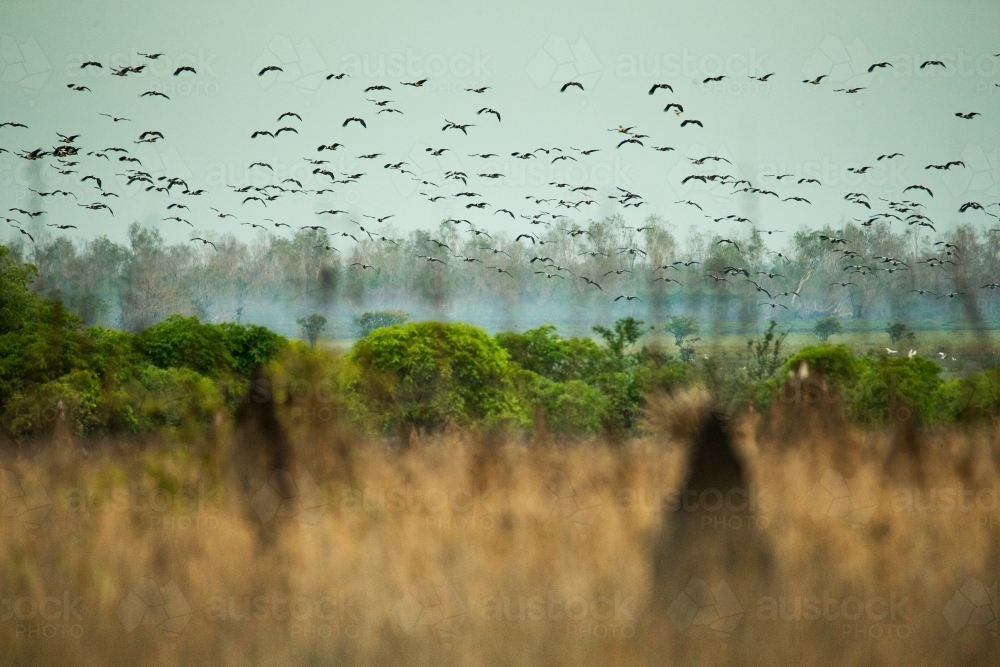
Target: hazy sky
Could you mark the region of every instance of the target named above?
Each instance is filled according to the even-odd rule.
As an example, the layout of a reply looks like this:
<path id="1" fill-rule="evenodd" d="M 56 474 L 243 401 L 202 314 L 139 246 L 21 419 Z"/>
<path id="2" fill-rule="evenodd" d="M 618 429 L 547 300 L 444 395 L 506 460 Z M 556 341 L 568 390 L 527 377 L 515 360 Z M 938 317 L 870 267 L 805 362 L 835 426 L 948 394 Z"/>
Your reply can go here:
<path id="1" fill-rule="evenodd" d="M 353 218 L 390 215 L 398 230 L 435 226 L 445 217 L 468 218 L 484 229 L 528 230 L 526 221 L 493 214 L 501 206 L 527 216 L 545 209 L 524 197 L 569 197 L 549 181 L 593 186 L 599 204 L 567 211 L 580 221 L 618 212 L 637 222 L 658 213 L 682 234 L 690 228 L 747 231 L 747 224 L 715 223 L 706 216 L 746 215 L 762 228 L 793 229 L 867 217 L 868 210 L 842 199 L 848 192 L 929 202 L 927 212 L 943 230 L 961 221 L 997 227 L 997 221 L 979 212 L 957 213 L 962 202 L 997 202 L 1000 96 L 1000 2 L 688 2 L 567 3 L 499 2 L 238 3 L 62 2 L 0 0 L 0 121 L 24 121 L 30 129 L 0 127 L 0 195 L 1 206 L 47 211 L 39 222 L 77 224 L 70 237 L 87 239 L 103 233 L 120 240 L 132 220 L 159 227 L 172 242 L 191 237 L 190 226 L 166 220 L 168 202 L 188 204 L 196 230 L 251 237 L 258 231 L 237 222 L 323 224 L 331 231 L 354 230 L 347 217 L 315 216 L 320 209 L 347 209 Z M 265 208 L 226 187 L 300 180 L 306 189 L 331 187 L 303 158 L 327 159 L 336 174 L 365 173 L 358 184 L 335 185 L 333 195 L 285 195 Z M 84 154 L 112 146 L 127 148 L 153 176 L 180 176 L 205 196 L 150 194 L 114 175 L 135 166 Z M 29 163 L 12 152 L 57 146 L 57 132 L 79 135 L 76 173 L 60 177 L 52 157 Z M 805 196 L 813 205 L 752 194 L 732 195 L 732 186 L 680 182 L 690 173 L 725 173 L 786 196 Z M 649 204 L 624 210 L 607 197 L 618 185 L 641 195 Z M 511 152 L 558 147 L 578 160 L 550 161 L 560 153 L 520 161 Z M 649 136 L 643 144 L 614 147 L 625 136 L 607 131 L 622 124 Z M 146 72 L 125 77 L 110 76 L 111 67 L 146 64 Z M 434 188 L 382 167 L 400 161 Z M 251 140 L 254 130 L 275 130 L 287 124 L 300 132 Z M 468 172 L 468 187 L 443 179 L 446 169 Z M 73 191 L 78 197 L 37 197 L 28 189 Z M 147 129 L 163 132 L 163 142 L 133 144 Z M 473 124 L 468 133 L 440 130 L 447 120 Z M 914 183 L 931 187 L 935 199 L 902 189 Z M 369 100 L 387 100 L 403 114 L 383 113 Z M 947 172 L 923 168 L 953 160 L 967 163 Z M 79 178 L 98 174 L 109 197 Z M 85 210 L 75 204 L 107 203 L 115 212 Z M 732 161 L 692 165 L 691 159 L 711 155 Z M 362 116 L 369 127 L 340 125 L 349 116 Z M 335 153 L 317 153 L 318 144 L 344 143 Z M 646 94 L 653 83 L 670 83 L 675 90 Z M 256 76 L 265 65 L 280 65 L 285 72 Z M 484 106 L 499 111 L 502 121 L 475 112 Z M 945 61 L 947 69 L 918 67 L 930 59 Z M 683 115 L 662 111 L 670 101 L 683 105 Z M 894 65 L 868 74 L 869 65 L 882 60 Z M 818 87 L 802 83 L 823 73 L 829 76 Z M 275 172 L 247 167 L 257 160 L 271 164 Z M 832 90 L 855 86 L 866 88 L 853 96 Z M 679 127 L 683 119 L 699 119 L 705 127 Z M 819 179 L 823 186 L 795 184 L 805 176 Z M 465 209 L 471 201 L 487 201 L 490 209 Z M 877 156 L 895 151 L 905 157 L 877 162 Z M 100 60 L 104 69 L 79 67 L 86 60 Z M 465 189 L 482 194 L 477 198 L 452 197 Z M 975 111 L 983 115 L 965 121 L 954 114 Z M 558 92 L 571 79 L 586 87 Z M 427 77 L 422 89 L 399 85 Z M 303 118 L 275 122 L 285 110 Z M 237 216 L 219 220 L 209 206 Z M 506 176 L 496 180 L 474 176 L 494 171 Z M 863 177 L 846 169 L 873 165 Z M 152 89 L 172 98 L 139 97 Z M 451 149 L 436 159 L 427 147 Z M 433 204 L 422 193 L 450 197 Z M 341 80 L 324 79 L 337 71 L 351 74 Z M 165 53 L 153 62 L 136 53 Z M 171 74 L 182 64 L 198 73 Z M 569 149 L 601 149 L 586 157 Z M 794 173 L 780 183 L 766 175 Z M 464 89 L 491 86 L 481 96 Z M 131 119 L 115 123 L 100 112 Z M 362 91 L 379 83 L 391 91 Z M 486 161 L 470 153 L 498 153 Z M 676 201 L 696 201 L 705 212 Z M 719 84 L 701 81 L 726 74 Z M 766 83 L 751 79 L 774 72 Z M 5 223 L 5 238 L 18 234 Z M 90 88 L 76 93 L 67 84 Z"/>

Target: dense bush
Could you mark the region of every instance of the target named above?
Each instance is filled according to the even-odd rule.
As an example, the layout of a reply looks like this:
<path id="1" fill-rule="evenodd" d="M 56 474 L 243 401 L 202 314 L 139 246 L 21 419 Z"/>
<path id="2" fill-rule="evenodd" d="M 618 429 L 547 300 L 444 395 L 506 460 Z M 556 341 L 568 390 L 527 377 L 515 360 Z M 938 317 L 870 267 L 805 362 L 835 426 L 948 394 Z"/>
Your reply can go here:
<path id="1" fill-rule="evenodd" d="M 409 315 L 405 312 L 401 310 L 380 310 L 378 311 L 368 311 L 355 318 L 354 323 L 359 337 L 367 336 L 372 331 L 378 328 L 403 324 L 409 320 Z"/>
<path id="2" fill-rule="evenodd" d="M 514 390 L 513 367 L 505 350 L 483 330 L 462 323 L 421 322 L 376 329 L 355 344 L 351 354 L 352 361 L 358 365 L 360 373 L 356 389 L 364 398 L 380 425 L 385 428 L 411 425 L 420 428 L 437 428 L 451 420 L 464 425 L 478 420 L 497 421 L 524 421 L 525 412 Z"/>
<path id="3" fill-rule="evenodd" d="M 141 353 L 154 365 L 162 369 L 173 368 L 188 368 L 204 375 L 216 375 L 234 368 L 235 363 L 226 344 L 226 337 L 220 328 L 199 322 L 198 318 L 173 315 L 161 322 L 147 328 L 136 337 L 136 344 Z"/>

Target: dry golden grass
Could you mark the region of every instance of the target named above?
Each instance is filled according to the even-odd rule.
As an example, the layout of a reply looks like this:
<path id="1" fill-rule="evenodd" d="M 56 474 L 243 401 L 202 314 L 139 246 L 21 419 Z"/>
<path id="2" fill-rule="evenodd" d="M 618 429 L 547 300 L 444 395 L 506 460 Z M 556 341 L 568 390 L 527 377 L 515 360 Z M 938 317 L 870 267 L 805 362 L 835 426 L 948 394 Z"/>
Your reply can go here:
<path id="1" fill-rule="evenodd" d="M 486 433 L 453 432 L 410 438 L 406 446 L 362 439 L 313 410 L 256 404 L 242 410 L 236 426 L 221 420 L 209 441 L 191 450 L 220 452 L 202 457 L 170 444 L 64 442 L 31 455 L 2 452 L 4 516 L 0 520 L 1 665 L 313 665 L 719 665 L 856 665 L 997 664 L 998 451 L 995 430 L 915 435 L 910 429 L 866 434 L 840 421 L 835 397 L 813 404 L 781 403 L 771 413 L 724 424 L 708 416 L 707 394 L 695 392 L 649 402 L 649 435 L 620 445 L 594 441 L 565 444 Z"/>

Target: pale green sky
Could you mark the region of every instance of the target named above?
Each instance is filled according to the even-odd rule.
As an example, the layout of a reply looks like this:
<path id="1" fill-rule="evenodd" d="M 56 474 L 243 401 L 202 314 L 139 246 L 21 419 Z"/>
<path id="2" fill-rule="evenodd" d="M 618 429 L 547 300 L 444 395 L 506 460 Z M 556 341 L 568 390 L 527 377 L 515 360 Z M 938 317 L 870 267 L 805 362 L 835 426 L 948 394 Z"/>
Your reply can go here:
<path id="1" fill-rule="evenodd" d="M 578 219 L 620 212 L 636 222 L 654 212 L 683 232 L 690 228 L 747 231 L 746 224 L 715 223 L 704 216 L 746 215 L 763 228 L 833 225 L 868 212 L 842 200 L 847 191 L 930 202 L 926 211 L 942 230 L 962 220 L 995 227 L 998 221 L 976 212 L 958 215 L 960 203 L 997 201 L 1000 98 L 1000 2 L 868 2 L 536 3 L 532 2 L 204 3 L 0 1 L 0 121 L 24 121 L 30 129 L 0 128 L 0 147 L 13 151 L 56 146 L 56 132 L 81 135 L 78 174 L 58 177 L 50 159 L 29 163 L 10 154 L 0 154 L 0 206 L 47 211 L 44 221 L 77 224 L 74 239 L 105 233 L 120 240 L 132 219 L 158 226 L 170 241 L 189 238 L 187 224 L 161 220 L 170 201 L 184 202 L 198 231 L 231 231 L 247 239 L 254 230 L 214 216 L 210 206 L 235 214 L 241 222 L 285 221 L 295 226 L 319 222 L 332 231 L 353 230 L 347 220 L 312 214 L 328 208 L 347 209 L 353 218 L 390 215 L 401 230 L 434 226 L 445 217 L 469 218 L 481 228 L 521 231 L 529 226 L 492 212 L 501 206 L 529 216 L 543 208 L 524 198 L 565 196 L 550 180 L 596 187 L 599 205 L 584 208 Z M 307 189 L 323 188 L 329 180 L 311 174 L 303 157 L 329 159 L 336 173 L 368 173 L 357 185 L 338 185 L 332 197 L 299 196 L 246 205 L 227 187 L 299 179 Z M 83 155 L 112 145 L 128 148 L 154 176 L 181 176 L 207 196 L 165 198 L 114 178 L 126 165 Z M 450 168 L 470 173 L 468 188 L 483 197 L 426 201 L 427 188 L 382 167 L 403 160 L 423 179 L 443 184 L 434 194 L 462 191 L 442 179 Z M 808 197 L 812 206 L 680 181 L 692 173 L 727 173 L 782 195 Z M 285 110 L 300 113 L 299 134 L 250 140 L 254 130 L 279 128 L 276 118 Z M 81 203 L 107 202 L 116 216 L 77 208 L 71 198 L 33 196 L 27 188 L 73 190 Z M 518 160 L 509 153 L 558 146 L 579 161 Z M 607 197 L 617 184 L 641 195 L 649 205 L 624 211 Z M 621 123 L 651 136 L 641 146 L 614 147 L 621 135 L 606 131 Z M 111 65 L 146 63 L 148 72 L 121 78 L 107 75 Z M 101 198 L 80 176 L 101 175 L 105 189 L 121 196 Z M 145 129 L 162 131 L 165 141 L 141 145 L 132 144 Z M 965 160 L 967 169 L 927 171 L 926 164 Z M 440 130 L 446 120 L 474 124 L 468 134 Z M 718 154 L 733 162 L 693 166 L 689 159 Z M 934 200 L 901 190 L 912 183 L 928 185 Z M 275 176 L 246 170 L 257 159 L 273 165 Z M 369 100 L 387 100 L 404 114 L 382 113 Z M 946 61 L 947 70 L 917 68 L 928 58 Z M 368 129 L 340 124 L 354 114 L 367 119 Z M 268 63 L 284 66 L 283 75 L 256 75 Z M 559 93 L 559 85 L 575 78 L 587 88 Z M 316 153 L 317 144 L 344 143 L 336 153 Z M 684 115 L 662 112 L 668 101 L 683 104 Z M 498 110 L 503 122 L 475 112 L 483 106 Z M 887 60 L 895 66 L 867 74 L 869 64 Z M 160 90 L 172 99 L 139 98 L 146 90 Z M 467 210 L 463 204 L 481 199 L 494 208 Z M 170 76 L 179 65 L 192 65 L 199 73 Z M 865 86 L 856 96 L 833 92 L 833 88 Z M 906 157 L 877 163 L 877 155 L 899 151 Z M 398 84 L 427 77 L 429 82 L 419 90 Z M 90 58 L 104 63 L 104 70 L 78 68 Z M 670 83 L 675 91 L 646 92 L 657 82 Z M 327 72 L 351 72 L 352 77 L 326 82 Z M 424 150 L 428 147 L 452 149 L 438 160 Z M 816 177 L 823 186 L 795 185 L 800 177 Z M 830 75 L 819 87 L 801 83 L 820 74 Z M 144 60 L 136 52 L 164 52 L 159 61 Z M 704 128 L 679 126 L 686 117 L 702 120 Z M 972 110 L 983 115 L 967 122 L 954 114 Z M 780 183 L 765 176 L 777 172 L 796 174 Z M 704 77 L 727 74 L 720 84 L 703 85 Z M 464 90 L 477 85 L 493 88 L 481 96 Z M 476 178 L 482 172 L 503 172 L 505 179 Z M 392 91 L 362 92 L 373 84 L 389 85 Z M 467 156 L 476 152 L 500 154 L 486 161 Z M 846 169 L 874 164 L 863 177 Z M 70 92 L 69 83 L 88 86 L 92 92 Z M 601 150 L 584 158 L 569 148 Z M 115 124 L 101 112 L 132 119 Z M 48 175 L 37 188 L 32 169 Z M 696 200 L 706 213 L 676 201 Z M 775 72 L 766 84 L 749 78 Z M 650 145 L 675 147 L 673 152 L 655 152 Z M 384 153 L 376 160 L 356 159 L 368 153 Z"/>

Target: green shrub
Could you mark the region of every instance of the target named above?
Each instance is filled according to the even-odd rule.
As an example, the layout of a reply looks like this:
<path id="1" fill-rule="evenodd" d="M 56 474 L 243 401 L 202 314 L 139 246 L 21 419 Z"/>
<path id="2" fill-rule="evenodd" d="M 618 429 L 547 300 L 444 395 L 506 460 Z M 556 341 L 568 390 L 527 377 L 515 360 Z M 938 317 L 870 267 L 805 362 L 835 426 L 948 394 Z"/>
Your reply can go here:
<path id="1" fill-rule="evenodd" d="M 828 340 L 830 336 L 841 333 L 843 327 L 837 318 L 831 316 L 817 321 L 813 331 L 824 343 Z"/>
<path id="2" fill-rule="evenodd" d="M 367 336 L 370 332 L 378 328 L 403 324 L 409 320 L 409 315 L 401 310 L 380 310 L 378 311 L 368 311 L 357 317 L 354 321 L 357 331 L 359 337 Z"/>
<path id="3" fill-rule="evenodd" d="M 195 317 L 186 317 L 179 315 L 172 315 L 163 321 L 148 328 L 136 337 L 136 343 L 140 351 L 151 363 L 160 368 L 188 368 L 202 375 L 215 376 L 234 368 L 234 360 L 229 351 L 226 335 L 223 330 L 216 326 L 202 323 Z"/>
<path id="4" fill-rule="evenodd" d="M 300 327 L 303 337 L 309 342 L 310 346 L 315 346 L 326 327 L 327 323 L 327 319 L 321 315 L 315 313 L 311 315 L 295 320 Z"/>
<path id="5" fill-rule="evenodd" d="M 222 332 L 226 348 L 233 361 L 233 366 L 236 371 L 245 377 L 249 376 L 258 364 L 264 364 L 271 360 L 288 342 L 284 337 L 264 327 L 256 325 L 244 325 L 232 323 L 223 323 L 215 326 Z"/>
<path id="6" fill-rule="evenodd" d="M 864 423 L 880 423 L 890 416 L 889 410 L 896 406 L 902 407 L 921 423 L 931 423 L 950 418 L 953 399 L 950 388 L 940 377 L 942 368 L 932 361 L 918 355 L 910 357 L 879 355 L 872 353 L 860 361 L 858 374 L 849 392 L 849 413 L 856 419 Z"/>
<path id="7" fill-rule="evenodd" d="M 57 379 L 27 387 L 12 396 L 6 403 L 3 414 L 3 429 L 14 438 L 51 432 L 59 419 L 64 419 L 71 432 L 77 435 L 85 435 L 94 431 L 100 424 L 98 413 L 98 404 L 100 400 L 100 383 L 97 375 L 89 371 L 74 371 Z"/>
<path id="8" fill-rule="evenodd" d="M 563 338 L 558 335 L 554 326 L 546 325 L 522 333 L 502 332 L 495 336 L 496 340 L 507 352 L 514 363 L 521 367 L 556 382 L 563 382 L 571 379 L 590 381 L 598 375 L 607 362 L 607 352 L 590 338 Z"/>
<path id="9" fill-rule="evenodd" d="M 468 424 L 481 419 L 490 422 L 526 419 L 514 390 L 511 364 L 504 349 L 482 329 L 460 323 L 420 322 L 377 329 L 355 343 L 350 357 L 361 370 L 356 389 L 384 428 L 407 425 L 423 428 L 438 428 L 451 419 L 460 424 Z"/>
<path id="10" fill-rule="evenodd" d="M 597 433 L 603 428 L 610 403 L 606 396 L 599 389 L 579 380 L 569 380 L 565 382 L 557 382 L 528 370 L 520 370 L 516 373 L 518 390 L 523 403 L 531 414 L 541 413 L 549 430 L 553 433 L 568 436 Z"/>
<path id="11" fill-rule="evenodd" d="M 189 368 L 161 368 L 147 364 L 139 370 L 126 386 L 135 417 L 137 430 L 148 431 L 164 428 L 177 434 L 189 435 L 210 423 L 216 411 L 224 406 L 223 397 L 216 383 Z"/>
<path id="12" fill-rule="evenodd" d="M 789 373 L 797 369 L 802 361 L 806 361 L 810 368 L 824 374 L 828 380 L 838 383 L 851 383 L 857 375 L 859 362 L 851 348 L 844 344 L 835 345 L 827 343 L 804 347 L 787 359 L 778 375 L 779 378 L 787 378 Z"/>

